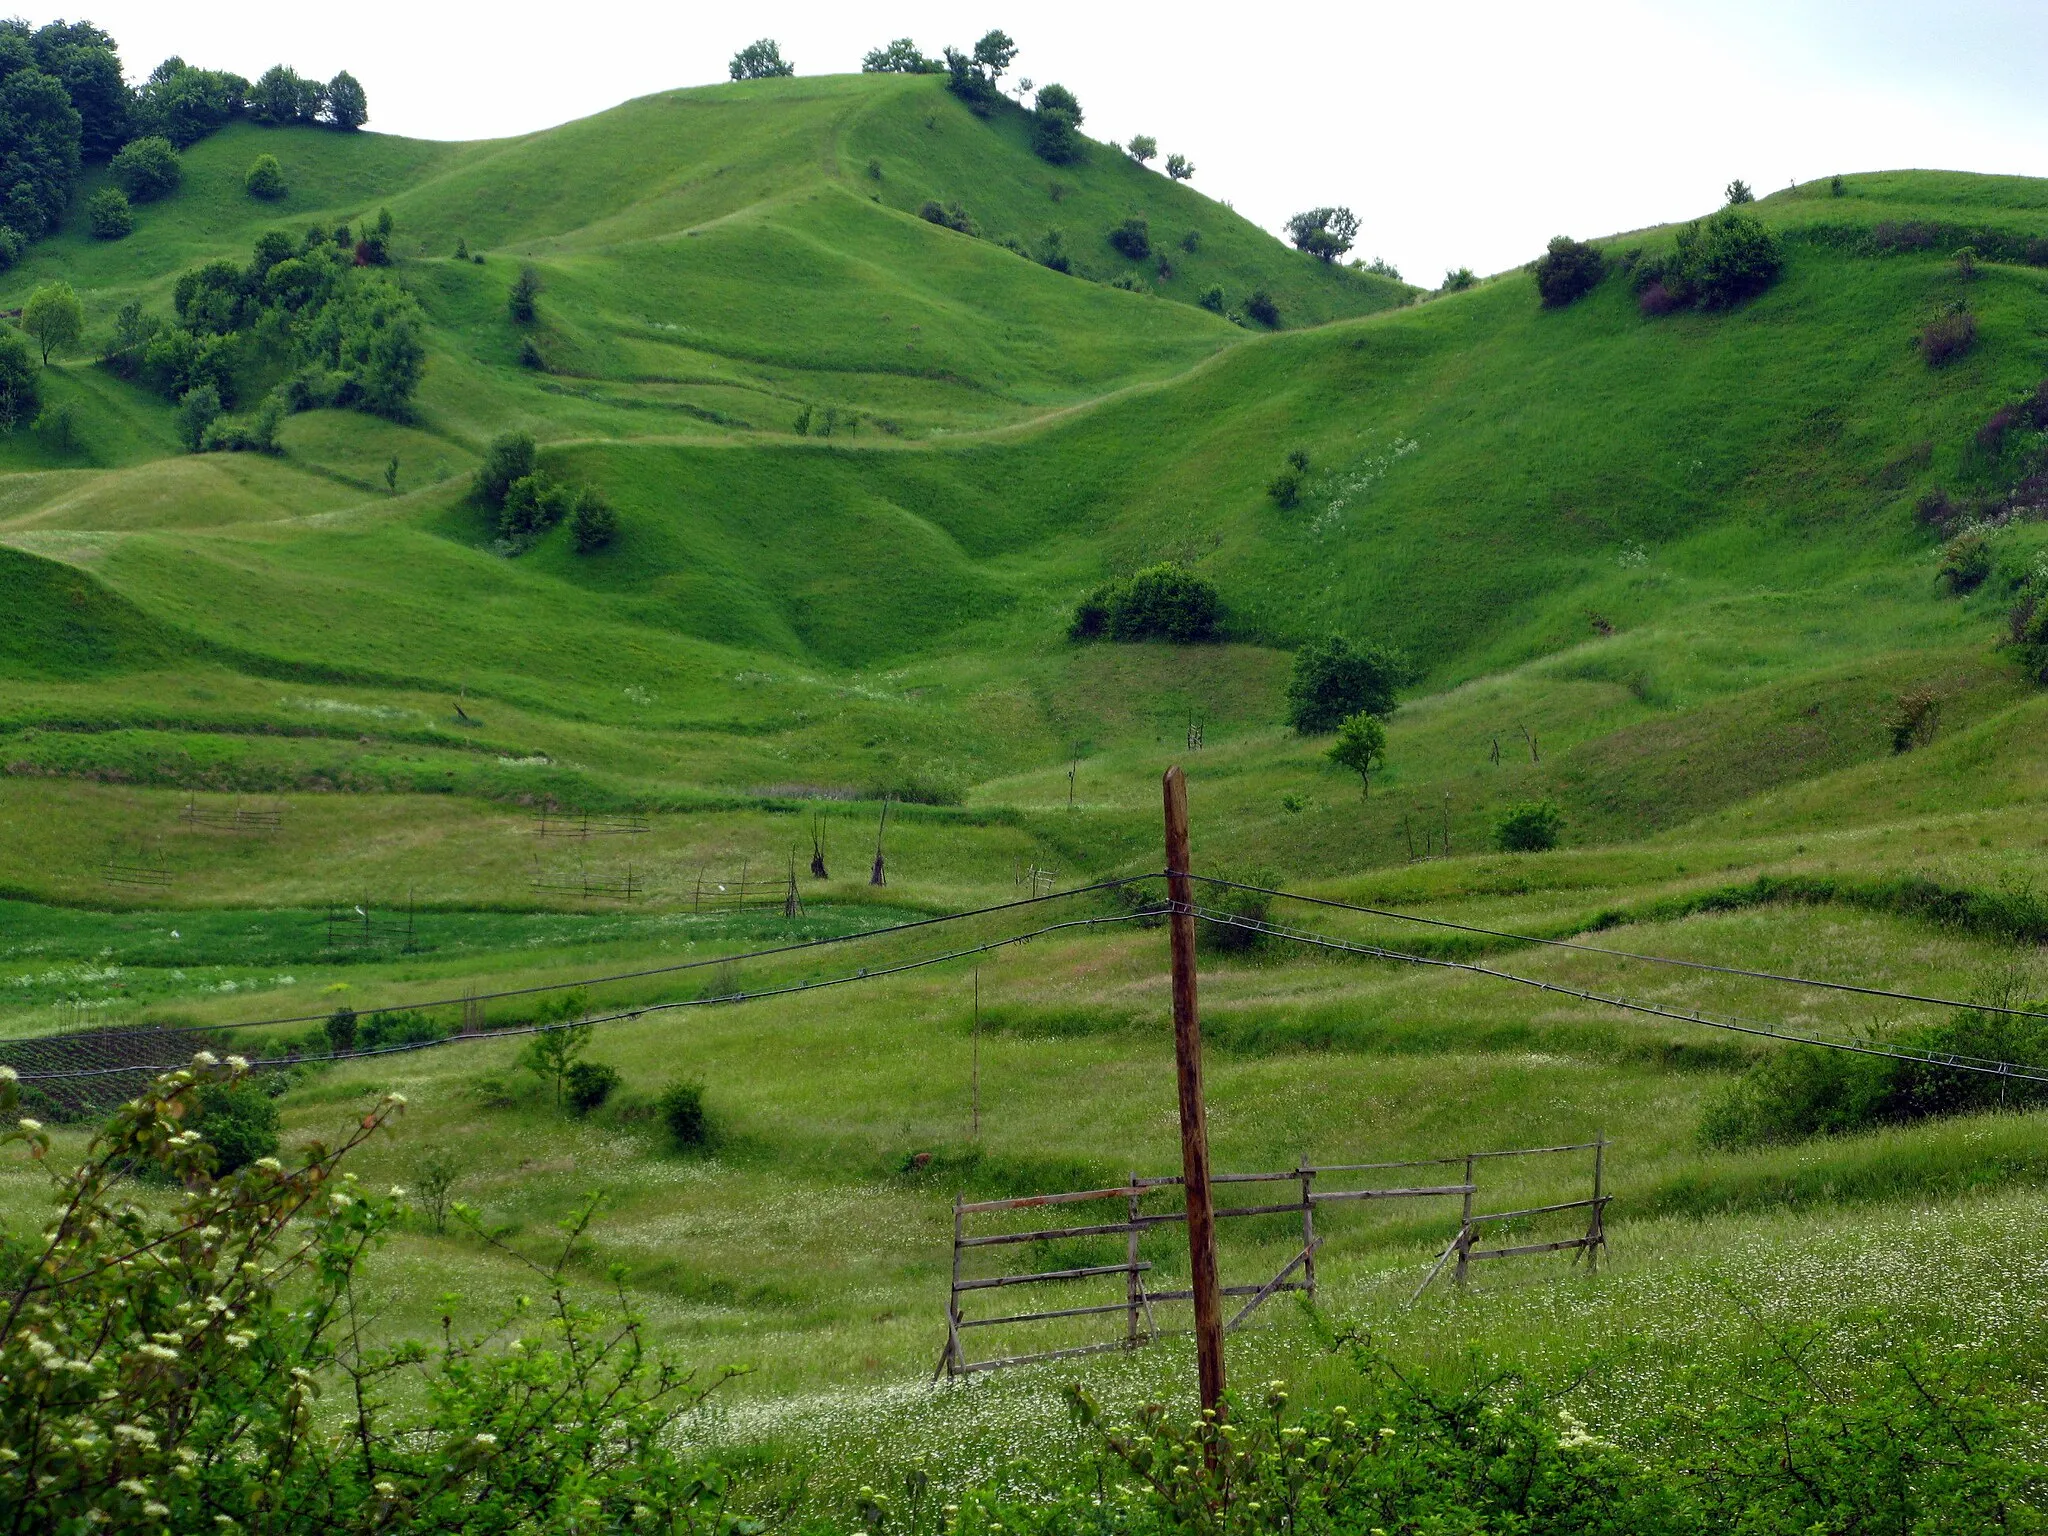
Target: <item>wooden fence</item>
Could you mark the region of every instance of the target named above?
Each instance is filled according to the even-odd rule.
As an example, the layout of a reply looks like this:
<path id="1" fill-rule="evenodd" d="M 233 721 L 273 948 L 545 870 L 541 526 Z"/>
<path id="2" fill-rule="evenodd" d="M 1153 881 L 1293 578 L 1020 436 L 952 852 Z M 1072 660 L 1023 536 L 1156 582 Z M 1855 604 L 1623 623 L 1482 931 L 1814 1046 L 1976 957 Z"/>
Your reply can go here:
<path id="1" fill-rule="evenodd" d="M 270 834 L 281 829 L 283 811 L 275 809 L 262 810 L 246 808 L 238 800 L 233 809 L 203 804 L 188 796 L 188 801 L 179 814 L 179 820 L 191 827 L 231 831 L 248 834 Z"/>
<path id="2" fill-rule="evenodd" d="M 780 909 L 788 918 L 804 915 L 793 855 L 787 873 L 771 875 L 753 875 L 750 863 L 743 863 L 737 876 L 715 875 L 706 870 L 699 870 L 692 889 L 692 912 L 742 911 L 751 908 Z"/>
<path id="3" fill-rule="evenodd" d="M 558 838 L 587 839 L 600 836 L 643 835 L 650 831 L 646 815 L 636 813 L 614 816 L 593 816 L 588 811 L 574 812 L 553 811 L 543 806 L 536 814 L 535 835 L 540 838 Z"/>
<path id="4" fill-rule="evenodd" d="M 955 1200 L 952 1276 L 947 1315 L 947 1340 L 935 1375 L 958 1377 L 1018 1365 L 1136 1347 L 1159 1335 L 1153 1305 L 1192 1300 L 1191 1289 L 1153 1290 L 1145 1282 L 1154 1265 L 1140 1257 L 1140 1238 L 1149 1231 L 1187 1222 L 1185 1210 L 1148 1210 L 1145 1203 L 1184 1184 L 1180 1176 L 1131 1177 L 1112 1188 L 980 1201 Z M 1290 1184 L 1299 1187 L 1288 1199 L 1217 1207 L 1217 1221 L 1299 1214 L 1301 1248 L 1267 1280 L 1221 1287 L 1225 1298 L 1243 1298 L 1224 1330 L 1233 1333 L 1272 1295 L 1294 1291 L 1315 1297 L 1317 1255 L 1323 1243 L 1315 1228 L 1317 1207 L 1351 1201 L 1457 1198 L 1462 1202 L 1458 1232 L 1424 1280 L 1423 1289 L 1455 1259 L 1455 1279 L 1462 1285 L 1472 1261 L 1580 1249 L 1592 1262 L 1605 1241 L 1604 1137 L 1592 1143 L 1483 1152 L 1409 1162 L 1302 1166 L 1285 1172 L 1214 1175 L 1212 1185 Z M 1539 1156 L 1592 1151 L 1593 1194 L 1589 1199 L 1501 1212 L 1475 1212 L 1477 1165 L 1486 1159 Z M 1122 1336 L 1096 1343 L 970 1360 L 963 1337 L 974 1330 L 1116 1314 L 1124 1317 Z M 1126 1241 L 1124 1261 L 984 1276 L 966 1275 L 968 1257 L 976 1250 L 1120 1236 Z M 1125 1295 L 1110 1302 L 969 1317 L 962 1298 L 1013 1287 L 1103 1280 L 1122 1275 Z M 1588 1232 L 1565 1240 L 1484 1250 L 1475 1247 L 1484 1226 L 1582 1208 L 1591 1212 Z M 1120 1202 L 1119 1219 L 1018 1231 L 976 1232 L 970 1229 L 976 1217 L 1097 1202 Z M 1348 1183 L 1358 1174 L 1461 1165 L 1464 1173 L 1459 1182 L 1358 1188 L 1317 1186 L 1318 1180 Z"/>

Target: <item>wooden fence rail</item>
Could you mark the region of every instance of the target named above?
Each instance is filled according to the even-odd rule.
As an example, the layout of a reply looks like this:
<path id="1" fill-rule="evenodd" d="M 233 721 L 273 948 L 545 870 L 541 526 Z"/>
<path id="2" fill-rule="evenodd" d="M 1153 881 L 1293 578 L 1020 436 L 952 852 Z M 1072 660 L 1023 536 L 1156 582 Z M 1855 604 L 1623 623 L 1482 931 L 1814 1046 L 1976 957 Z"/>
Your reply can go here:
<path id="1" fill-rule="evenodd" d="M 1188 1221 L 1186 1210 L 1145 1210 L 1142 1202 L 1184 1184 L 1181 1176 L 1131 1177 L 1119 1186 L 988 1200 L 955 1199 L 952 1277 L 947 1314 L 947 1341 L 935 1374 L 956 1377 L 1013 1366 L 1138 1347 L 1158 1335 L 1153 1305 L 1192 1300 L 1192 1289 L 1152 1289 L 1145 1283 L 1154 1266 L 1139 1256 L 1139 1241 L 1146 1232 Z M 1223 1207 L 1214 1211 L 1216 1220 L 1298 1214 L 1302 1224 L 1302 1245 L 1275 1274 L 1261 1282 L 1222 1286 L 1223 1296 L 1246 1299 L 1225 1330 L 1239 1329 L 1270 1297 L 1283 1292 L 1317 1293 L 1316 1259 L 1326 1240 L 1315 1232 L 1316 1208 L 1338 1202 L 1451 1198 L 1461 1200 L 1458 1234 L 1435 1262 L 1416 1297 L 1452 1262 L 1460 1284 L 1471 1262 L 1566 1250 L 1583 1251 L 1591 1264 L 1605 1241 L 1604 1213 L 1611 1198 L 1603 1188 L 1605 1136 L 1595 1142 L 1482 1152 L 1399 1162 L 1301 1166 L 1289 1171 L 1213 1174 L 1211 1184 L 1298 1184 L 1296 1197 L 1286 1201 Z M 1552 1155 L 1587 1151 L 1594 1153 L 1592 1198 L 1495 1212 L 1475 1212 L 1476 1166 L 1482 1159 Z M 961 1339 L 970 1330 L 1119 1314 L 1126 1319 L 1121 1339 L 970 1361 Z M 1125 1261 L 976 1278 L 963 1273 L 964 1259 L 975 1249 L 1120 1236 L 1126 1237 Z M 976 1292 L 1017 1286 L 1095 1281 L 1124 1276 L 1123 1299 L 970 1318 L 963 1312 L 963 1298 Z M 970 1218 L 1111 1200 L 1124 1202 L 1120 1219 L 1008 1232 L 969 1232 Z M 1483 1226 L 1577 1210 L 1591 1211 L 1587 1233 L 1558 1241 L 1482 1249 L 1475 1246 Z M 1385 1187 L 1316 1189 L 1316 1181 L 1346 1174 L 1463 1165 L 1462 1181 Z"/>

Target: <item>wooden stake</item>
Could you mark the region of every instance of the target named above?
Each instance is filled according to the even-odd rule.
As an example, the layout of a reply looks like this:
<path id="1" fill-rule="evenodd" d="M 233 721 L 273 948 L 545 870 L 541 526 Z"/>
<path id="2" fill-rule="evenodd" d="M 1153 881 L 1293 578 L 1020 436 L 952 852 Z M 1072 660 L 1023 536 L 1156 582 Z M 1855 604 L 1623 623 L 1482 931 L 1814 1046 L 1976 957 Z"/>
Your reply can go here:
<path id="1" fill-rule="evenodd" d="M 878 825 L 877 845 L 871 872 L 870 886 L 881 887 L 885 885 L 885 867 L 883 847 L 883 839 L 886 829 L 890 801 L 885 796 Z"/>
<path id="2" fill-rule="evenodd" d="M 1225 1384 L 1223 1333 L 1201 1059 L 1195 963 L 1195 920 L 1190 879 L 1189 824 L 1184 773 L 1177 765 L 1167 769 L 1163 783 L 1166 865 L 1169 901 L 1173 1015 L 1179 1108 L 1200 1398 L 1202 1408 L 1219 1412 Z"/>

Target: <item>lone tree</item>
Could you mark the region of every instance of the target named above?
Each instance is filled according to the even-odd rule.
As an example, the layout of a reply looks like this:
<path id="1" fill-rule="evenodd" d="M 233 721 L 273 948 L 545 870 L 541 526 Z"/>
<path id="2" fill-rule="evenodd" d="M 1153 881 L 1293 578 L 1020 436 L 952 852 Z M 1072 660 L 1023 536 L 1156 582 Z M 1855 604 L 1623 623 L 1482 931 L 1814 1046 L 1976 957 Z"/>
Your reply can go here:
<path id="1" fill-rule="evenodd" d="M 27 344 L 18 336 L 0 329 L 0 433 L 11 432 L 16 426 L 35 420 L 40 402 L 34 367 Z"/>
<path id="2" fill-rule="evenodd" d="M 40 348 L 43 365 L 47 368 L 52 351 L 60 351 L 76 343 L 84 331 L 84 313 L 82 303 L 68 282 L 59 280 L 37 287 L 26 302 L 19 324 L 22 331 L 35 340 Z"/>
<path id="3" fill-rule="evenodd" d="M 1371 644 L 1355 647 L 1342 635 L 1331 635 L 1297 650 L 1286 693 L 1289 723 L 1301 734 L 1322 734 L 1338 729 L 1345 720 L 1361 712 L 1383 718 L 1396 709 L 1395 690 L 1412 676 L 1407 659 L 1396 649 Z"/>
<path id="4" fill-rule="evenodd" d="M 595 1026 L 588 1024 L 569 1024 L 535 1033 L 519 1056 L 519 1065 L 551 1085 L 556 1106 L 561 1107 L 567 1080 L 572 1070 L 591 1042 Z"/>
<path id="5" fill-rule="evenodd" d="M 1359 226 L 1358 218 L 1347 207 L 1319 207 L 1299 213 L 1288 220 L 1286 229 L 1290 239 L 1297 249 L 1313 255 L 1327 263 L 1333 263 L 1352 248 Z"/>
<path id="6" fill-rule="evenodd" d="M 345 70 L 338 73 L 327 86 L 327 119 L 332 126 L 343 131 L 353 131 L 361 128 L 368 120 L 367 97 L 363 87 L 352 74 Z"/>
<path id="7" fill-rule="evenodd" d="M 1158 155 L 1157 141 L 1153 136 L 1140 134 L 1132 137 L 1126 147 L 1128 155 L 1142 165 L 1148 163 Z"/>
<path id="8" fill-rule="evenodd" d="M 1725 189 L 1726 204 L 1733 206 L 1754 202 L 1754 193 L 1746 181 L 1738 178 L 1729 183 Z"/>
<path id="9" fill-rule="evenodd" d="M 151 135 L 131 141 L 114 156 L 109 167 L 112 178 L 133 203 L 147 202 L 175 191 L 182 179 L 181 163 L 174 147 L 166 137 Z"/>
<path id="10" fill-rule="evenodd" d="M 512 319 L 519 324 L 531 324 L 536 318 L 536 300 L 542 286 L 537 270 L 530 265 L 523 266 L 508 293 L 508 310 Z"/>
<path id="11" fill-rule="evenodd" d="M 1386 741 L 1385 725 L 1375 715 L 1361 711 L 1345 718 L 1338 726 L 1336 739 L 1325 755 L 1334 764 L 1358 773 L 1361 778 L 1363 795 L 1369 797 L 1371 771 L 1384 764 Z"/>
<path id="12" fill-rule="evenodd" d="M 768 78 L 789 77 L 795 74 L 794 64 L 784 60 L 779 51 L 779 46 L 773 39 L 763 38 L 748 45 L 735 54 L 729 63 L 730 78 L 735 81 Z"/>
<path id="13" fill-rule="evenodd" d="M 1013 61 L 1017 51 L 1014 41 L 1003 31 L 996 29 L 985 34 L 968 54 L 948 46 L 944 50 L 944 65 L 950 76 L 948 88 L 979 115 L 987 116 L 1001 100 L 997 82 Z"/>
<path id="14" fill-rule="evenodd" d="M 1034 120 L 1034 152 L 1052 164 L 1069 164 L 1081 157 L 1083 145 L 1078 129 L 1084 120 L 1081 106 L 1074 94 L 1062 85 L 1051 83 L 1037 90 Z"/>
<path id="15" fill-rule="evenodd" d="M 1180 182 L 1191 179 L 1195 173 L 1195 165 L 1181 154 L 1176 153 L 1168 155 L 1165 166 L 1166 172 L 1173 181 Z"/>

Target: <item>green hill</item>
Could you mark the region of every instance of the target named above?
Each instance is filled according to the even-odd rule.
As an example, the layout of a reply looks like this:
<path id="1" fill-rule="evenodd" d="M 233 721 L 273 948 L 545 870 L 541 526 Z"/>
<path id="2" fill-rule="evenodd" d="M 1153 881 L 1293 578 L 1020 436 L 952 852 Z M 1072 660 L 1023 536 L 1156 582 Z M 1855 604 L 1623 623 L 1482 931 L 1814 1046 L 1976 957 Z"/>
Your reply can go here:
<path id="1" fill-rule="evenodd" d="M 1188 763 L 1198 863 L 1454 921 L 1976 1000 L 2036 997 L 2048 773 L 2048 698 L 2008 644 L 2014 607 L 2047 564 L 2039 401 L 2048 353 L 2048 181 L 1900 170 L 1789 189 L 1750 208 L 1783 246 L 1777 280 L 1732 306 L 1647 313 L 1630 275 L 1676 249 L 1679 227 L 1605 238 L 1606 277 L 1575 303 L 1547 309 L 1521 269 L 1434 297 L 1290 251 L 1222 206 L 1101 146 L 1058 170 L 1033 157 L 1020 111 L 975 118 L 932 77 L 858 76 L 678 90 L 522 139 L 455 145 L 236 124 L 191 149 L 184 188 L 111 244 L 67 227 L 0 278 L 0 309 L 62 275 L 85 300 L 89 344 L 40 375 L 72 427 L 0 436 L 0 1031 L 359 1010 L 634 972 L 590 1001 L 620 1011 L 820 977 L 810 954 L 691 974 L 658 966 L 1157 866 L 1160 768 Z M 402 1086 L 427 1142 L 465 1147 L 467 1190 L 495 1221 L 540 1231 L 594 1181 L 614 1191 L 591 1252 L 621 1265 L 667 1339 L 760 1358 L 758 1441 L 838 1388 L 927 1374 L 942 1328 L 944 1236 L 955 1186 L 1018 1192 L 1172 1163 L 1158 933 L 1062 936 L 865 989 L 608 1024 L 594 1051 L 627 1075 L 616 1105 L 566 1121 L 497 1040 L 303 1078 L 283 1100 L 291 1134 L 311 1134 L 366 1093 Z M 1654 1306 L 1736 1266 L 1749 1293 L 1804 1318 L 1834 1293 L 1746 1257 L 1797 1249 L 1869 1300 L 1952 1321 L 1973 1254 L 2041 1225 L 2036 1117 L 1915 1124 L 1764 1149 L 1703 1148 L 1698 1128 L 1753 1052 L 1680 1018 L 1638 1025 L 1567 997 L 1273 948 L 1204 960 L 1219 1157 L 1236 1169 L 1614 1135 L 1619 1268 L 1566 1307 L 1502 1282 L 1468 1307 L 1397 1310 L 1440 1240 L 1405 1214 L 1332 1221 L 1326 1272 L 1340 1304 L 1423 1355 L 1579 1360 L 1597 1335 L 1649 1330 L 1675 1360 L 1717 1338 L 1708 1308 Z M 397 221 L 389 273 L 423 308 L 428 364 L 409 420 L 328 407 L 289 416 L 275 453 L 182 453 L 170 404 L 92 360 L 124 301 L 167 312 L 179 273 L 280 228 L 363 226 L 385 207 Z M 1847 993 L 1787 996 L 1753 979 L 1494 943 L 1487 954 L 1538 979 L 1878 1039 L 1931 1013 Z M 1416 665 L 1369 790 L 1282 723 L 1291 651 L 1330 631 L 1401 647 Z M 533 431 L 542 470 L 616 508 L 616 540 L 580 553 L 564 526 L 511 553 L 468 486 L 492 436 Z M 1107 580 L 1170 560 L 1214 582 L 1226 614 L 1215 644 L 1070 641 L 1075 604 Z M 524 1284 L 504 1257 L 420 1227 L 401 1236 L 401 1325 L 452 1284 L 493 1296 Z M 649 1105 L 671 1076 L 703 1076 L 726 1139 L 688 1163 L 670 1157 Z M 707 912 L 706 890 L 795 871 L 809 914 Z M 880 1465 L 938 1432 L 911 1406 L 861 1419 L 845 1442 Z M 1563 847 L 1510 856 L 1491 841 L 1506 807 L 1540 799 L 1560 807 Z M 645 813 L 644 833 L 556 842 L 539 808 Z M 1483 943 L 1322 912 L 1353 938 L 1471 956 Z M 259 150 L 278 155 L 292 191 L 276 208 L 246 198 L 240 174 Z M 1312 1340 L 1287 1323 L 1260 1337 L 1279 1374 L 1311 1374 Z M 1269 292 L 1282 327 L 1237 324 L 1197 300 Z M 1944 537 L 1983 539 L 1981 582 L 1941 579 Z M 1891 1290 L 1884 1259 L 1905 1228 L 1939 1253 Z M 1921 338 L 1967 313 L 1975 344 L 1937 368 Z M 1129 262 L 1106 231 L 1144 217 L 1156 255 Z M 1174 1362 L 1160 1352 L 1116 1377 L 1141 1401 Z M 990 1396 L 1030 1436 L 1053 1443 L 1033 1398 Z M 505 301 L 523 266 L 542 284 L 531 327 Z M 989 1094 L 979 1141 L 960 1124 L 970 1069 Z M 1534 1173 L 1508 1193 L 1529 1205 L 1575 1192 Z M 1074 273 L 1025 256 L 1059 227 Z M 978 234 L 921 218 L 926 201 L 962 206 Z M 1267 1232 L 1229 1250 L 1233 1266 L 1282 1255 Z M 276 828 L 229 825 L 244 800 L 280 811 Z M 330 914 L 361 909 L 361 946 L 339 946 Z M 494 1024 L 541 1016 L 518 997 L 491 1001 Z"/>

